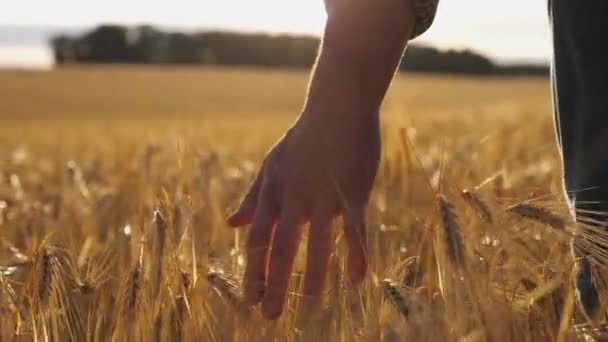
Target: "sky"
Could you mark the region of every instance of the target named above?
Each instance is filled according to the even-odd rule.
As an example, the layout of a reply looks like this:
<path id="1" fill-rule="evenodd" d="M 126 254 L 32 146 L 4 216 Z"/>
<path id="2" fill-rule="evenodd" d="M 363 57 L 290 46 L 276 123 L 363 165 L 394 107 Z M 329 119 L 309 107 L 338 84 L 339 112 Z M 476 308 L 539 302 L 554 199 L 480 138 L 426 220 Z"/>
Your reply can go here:
<path id="1" fill-rule="evenodd" d="M 319 35 L 322 31 L 325 18 L 323 0 L 162 0 L 0 0 L 0 63 L 10 63 L 11 59 L 23 60 L 51 58 L 44 44 L 46 37 L 34 28 L 88 28 L 101 23 L 138 24 L 143 23 L 187 30 L 213 28 L 236 30 L 302 33 Z M 444 48 L 470 48 L 485 54 L 500 62 L 530 61 L 547 62 L 551 47 L 546 12 L 546 0 L 441 0 L 437 17 L 432 28 L 416 41 Z"/>

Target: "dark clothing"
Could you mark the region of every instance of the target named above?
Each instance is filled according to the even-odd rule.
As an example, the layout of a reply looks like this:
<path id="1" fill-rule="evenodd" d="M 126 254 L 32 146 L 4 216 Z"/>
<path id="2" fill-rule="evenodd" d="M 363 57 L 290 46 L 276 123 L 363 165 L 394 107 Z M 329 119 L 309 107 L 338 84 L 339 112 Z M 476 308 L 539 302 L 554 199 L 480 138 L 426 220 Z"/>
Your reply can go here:
<path id="1" fill-rule="evenodd" d="M 564 185 L 568 199 L 577 222 L 577 231 L 572 243 L 572 250 L 577 262 L 577 277 L 575 282 L 579 304 L 589 319 L 596 319 L 603 315 L 592 273 L 598 270 L 598 263 L 608 267 L 608 82 L 608 0 L 549 0 L 548 5 L 553 39 L 552 89 L 557 140 L 561 151 L 564 175 Z M 432 24 L 439 0 L 414 0 L 415 19 L 413 38 L 421 34 Z"/>
<path id="2" fill-rule="evenodd" d="M 590 232 L 598 236 L 598 227 L 604 228 L 608 211 L 608 23 L 608 0 L 550 0 L 549 7 L 553 37 L 554 54 L 552 68 L 553 102 L 558 143 L 562 153 L 565 189 L 577 219 L 577 234 L 573 242 L 573 252 L 578 261 L 578 267 L 576 285 L 579 302 L 590 319 L 602 314 L 596 289 L 591 276 L 592 269 L 599 259 L 596 252 L 605 248 L 598 239 L 590 239 Z M 589 248 L 590 243 L 598 248 Z"/>

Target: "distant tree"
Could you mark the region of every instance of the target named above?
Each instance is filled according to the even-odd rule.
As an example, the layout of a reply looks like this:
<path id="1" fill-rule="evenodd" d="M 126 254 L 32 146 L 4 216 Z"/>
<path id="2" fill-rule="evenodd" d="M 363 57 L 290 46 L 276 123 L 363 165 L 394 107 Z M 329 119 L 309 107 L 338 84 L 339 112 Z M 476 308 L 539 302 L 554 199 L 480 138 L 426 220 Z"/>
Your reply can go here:
<path id="1" fill-rule="evenodd" d="M 145 25 L 128 29 L 127 34 L 127 44 L 130 56 L 129 60 L 136 63 L 162 63 L 168 61 L 168 51 L 166 35 L 162 32 L 157 30 L 151 26 Z"/>
<path id="2" fill-rule="evenodd" d="M 51 45 L 54 55 L 55 63 L 60 64 L 72 61 L 76 58 L 73 49 L 73 40 L 69 37 L 65 35 L 59 35 L 51 39 Z"/>
<path id="3" fill-rule="evenodd" d="M 192 36 L 182 33 L 172 33 L 167 36 L 168 61 L 172 63 L 185 64 L 193 64 L 201 62 L 202 48 Z"/>
<path id="4" fill-rule="evenodd" d="M 103 25 L 78 37 L 60 35 L 52 38 L 50 44 L 54 52 L 55 59 L 58 64 L 80 62 L 109 63 L 150 63 L 203 64 L 310 68 L 314 63 L 320 41 L 317 37 L 284 35 L 250 34 L 227 32 L 204 32 L 188 34 L 180 32 L 163 32 L 151 26 L 124 27 L 115 25 Z M 454 50 L 442 51 L 428 46 L 412 45 L 407 50 L 400 70 L 431 72 L 476 74 L 477 75 L 503 74 L 508 75 L 547 74 L 547 66 L 537 66 L 521 65 L 514 67 L 497 66 L 488 58 L 469 50 L 458 51 Z"/>
<path id="5" fill-rule="evenodd" d="M 401 68 L 403 70 L 408 70 L 432 72 L 457 73 L 478 74 L 490 74 L 496 72 L 496 67 L 492 61 L 485 57 L 468 50 L 461 51 L 451 50 L 444 52 L 431 47 L 421 46 L 415 45 L 407 49 Z"/>
<path id="6" fill-rule="evenodd" d="M 99 27 L 79 38 L 76 44 L 80 45 L 78 53 L 80 61 L 100 63 L 106 63 L 129 62 L 132 55 L 129 51 L 129 45 L 127 39 L 127 31 L 124 27 L 112 25 L 105 25 Z"/>
<path id="7" fill-rule="evenodd" d="M 535 63 L 529 63 L 527 64 L 517 64 L 501 66 L 498 71 L 499 74 L 505 75 L 516 76 L 539 75 L 550 75 L 550 69 L 548 65 Z"/>

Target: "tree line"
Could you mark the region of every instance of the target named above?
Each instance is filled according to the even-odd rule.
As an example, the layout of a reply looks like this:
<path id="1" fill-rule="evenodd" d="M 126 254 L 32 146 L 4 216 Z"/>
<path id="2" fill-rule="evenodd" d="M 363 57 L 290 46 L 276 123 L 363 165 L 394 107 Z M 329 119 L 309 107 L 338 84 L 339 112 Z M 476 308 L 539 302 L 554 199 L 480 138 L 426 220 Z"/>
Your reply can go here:
<path id="1" fill-rule="evenodd" d="M 126 63 L 149 64 L 187 64 L 309 68 L 314 63 L 319 45 L 319 39 L 311 36 L 281 35 L 273 35 L 258 33 L 215 32 L 208 31 L 191 33 L 163 31 L 151 26 L 139 26 L 129 27 L 114 25 L 102 25 L 78 36 L 60 35 L 54 36 L 50 42 L 57 64 L 82 63 Z M 505 67 L 499 66 L 487 57 L 469 50 L 458 51 L 454 50 L 443 51 L 430 47 L 412 44 L 407 50 L 400 69 L 414 71 L 458 73 L 484 75 L 505 74 L 546 74 L 549 70 L 544 66 L 533 66 L 529 65 Z"/>

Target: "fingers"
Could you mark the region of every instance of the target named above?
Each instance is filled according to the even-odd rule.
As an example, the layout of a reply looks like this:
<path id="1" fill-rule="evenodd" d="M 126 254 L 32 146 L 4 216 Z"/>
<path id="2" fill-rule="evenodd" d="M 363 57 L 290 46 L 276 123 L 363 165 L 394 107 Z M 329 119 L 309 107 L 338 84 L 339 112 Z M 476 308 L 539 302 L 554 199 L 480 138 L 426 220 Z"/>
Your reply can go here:
<path id="1" fill-rule="evenodd" d="M 268 193 L 269 190 L 265 189 L 260 195 L 260 202 L 256 211 L 254 219 L 249 232 L 246 249 L 247 249 L 247 261 L 244 279 L 244 293 L 246 301 L 252 304 L 259 303 L 264 295 L 267 273 L 268 257 L 274 229 L 277 212 L 276 207 L 271 197 Z"/>
<path id="2" fill-rule="evenodd" d="M 302 303 L 305 311 L 310 311 L 317 305 L 326 282 L 328 263 L 331 252 L 331 227 L 333 216 L 332 208 L 328 206 L 318 208 L 313 212 L 310 225 L 308 242 L 306 268 L 303 290 L 303 298 Z"/>
<path id="3" fill-rule="evenodd" d="M 228 225 L 235 227 L 242 226 L 251 223 L 252 219 L 253 219 L 256 208 L 261 187 L 263 180 L 264 166 L 262 166 L 253 182 L 252 183 L 247 193 L 241 202 L 240 207 L 234 212 L 228 216 L 227 221 Z"/>
<path id="4" fill-rule="evenodd" d="M 344 228 L 345 238 L 348 246 L 347 267 L 347 271 L 350 283 L 355 286 L 361 283 L 365 276 L 367 265 L 367 244 L 365 222 L 364 206 L 347 208 L 344 214 Z"/>
<path id="5" fill-rule="evenodd" d="M 267 292 L 262 304 L 262 312 L 267 319 L 274 319 L 278 318 L 283 309 L 284 303 L 286 299 L 286 293 L 301 234 L 301 230 L 302 222 L 298 212 L 289 208 L 282 213 L 273 241 L 270 258 L 269 273 L 267 287 Z"/>

